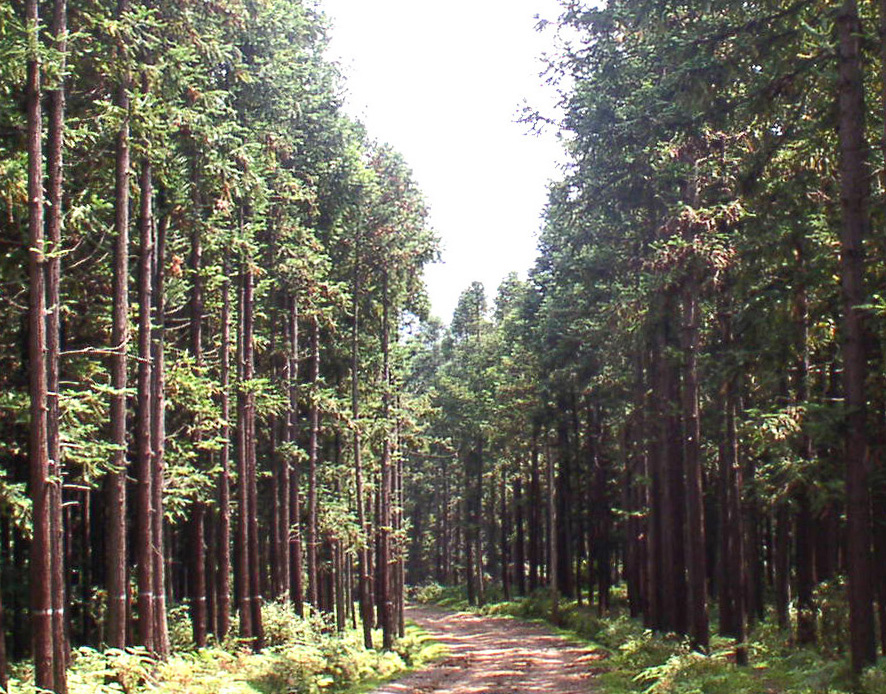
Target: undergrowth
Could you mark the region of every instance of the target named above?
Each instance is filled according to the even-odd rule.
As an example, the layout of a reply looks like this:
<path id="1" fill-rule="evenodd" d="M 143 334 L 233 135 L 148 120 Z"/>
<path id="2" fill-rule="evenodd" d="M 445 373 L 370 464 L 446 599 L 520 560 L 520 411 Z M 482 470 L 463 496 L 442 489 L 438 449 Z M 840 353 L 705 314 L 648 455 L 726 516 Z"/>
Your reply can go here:
<path id="1" fill-rule="evenodd" d="M 733 640 L 717 636 L 711 638 L 711 654 L 703 655 L 693 651 L 688 641 L 673 634 L 659 634 L 643 627 L 642 622 L 628 617 L 616 591 L 616 605 L 610 616 L 599 618 L 595 611 L 574 601 L 560 599 L 557 619 L 552 619 L 552 601 L 548 591 L 540 590 L 527 597 L 504 601 L 492 591 L 487 593 L 487 602 L 481 607 L 469 605 L 463 588 L 431 585 L 414 590 L 414 599 L 455 609 L 532 620 L 544 620 L 588 644 L 595 673 L 595 691 L 608 694 L 886 694 L 886 658 L 866 671 L 859 680 L 853 680 L 844 648 L 839 645 L 846 639 L 845 626 L 838 616 L 844 614 L 834 591 L 822 604 L 820 648 L 798 647 L 788 634 L 766 620 L 753 629 L 747 643 L 751 664 L 745 668 L 735 664 L 735 644 Z"/>
<path id="2" fill-rule="evenodd" d="M 175 650 L 167 660 L 161 661 L 140 648 L 98 650 L 83 647 L 75 650 L 69 672 L 69 694 L 182 694 L 319 694 L 323 692 L 349 693 L 363 681 L 384 681 L 440 656 L 440 646 L 417 627 L 407 627 L 405 636 L 397 641 L 393 653 L 364 649 L 361 631 L 349 630 L 341 634 L 317 612 L 300 619 L 288 605 L 279 602 L 266 604 L 262 609 L 267 647 L 260 653 L 253 653 L 235 638 L 206 648 L 196 649 L 190 639 L 186 611 L 171 612 L 170 631 Z M 30 663 L 15 665 L 8 690 L 12 694 L 36 694 L 38 690 L 31 684 L 33 675 Z M 378 644 L 382 640 L 379 632 L 373 636 Z"/>

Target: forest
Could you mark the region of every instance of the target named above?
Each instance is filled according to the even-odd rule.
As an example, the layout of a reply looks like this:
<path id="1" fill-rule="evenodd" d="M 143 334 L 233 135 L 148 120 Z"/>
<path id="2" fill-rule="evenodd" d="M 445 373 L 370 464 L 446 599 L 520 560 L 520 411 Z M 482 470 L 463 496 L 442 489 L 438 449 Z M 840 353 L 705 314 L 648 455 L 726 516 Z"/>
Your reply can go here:
<path id="1" fill-rule="evenodd" d="M 853 687 L 886 649 L 886 239 L 886 4 L 812 0 L 611 0 L 604 5 L 564 0 L 551 28 L 564 37 L 543 76 L 561 98 L 562 119 L 525 110 L 525 129 L 557 129 L 568 158 L 561 180 L 551 182 L 534 267 L 506 277 L 490 300 L 479 281 L 466 287 L 448 324 L 432 316 L 421 271 L 440 254 L 427 203 L 405 159 L 343 110 L 345 79 L 326 53 L 330 28 L 321 7 L 308 0 L 5 0 L 0 6 L 0 535 L 0 690 L 29 692 L 324 691 L 420 662 L 407 631 L 407 595 L 433 600 L 462 590 L 466 609 L 544 600 L 544 617 L 559 625 L 576 604 L 590 620 L 630 618 L 650 634 L 670 635 L 706 658 L 725 642 L 734 667 L 755 666 L 755 633 L 767 628 L 794 650 L 845 661 Z M 255 688 L 220 689 L 222 681 L 263 666 Z M 193 679 L 210 667 L 222 678 L 211 687 Z M 649 692 L 676 692 L 660 677 Z"/>

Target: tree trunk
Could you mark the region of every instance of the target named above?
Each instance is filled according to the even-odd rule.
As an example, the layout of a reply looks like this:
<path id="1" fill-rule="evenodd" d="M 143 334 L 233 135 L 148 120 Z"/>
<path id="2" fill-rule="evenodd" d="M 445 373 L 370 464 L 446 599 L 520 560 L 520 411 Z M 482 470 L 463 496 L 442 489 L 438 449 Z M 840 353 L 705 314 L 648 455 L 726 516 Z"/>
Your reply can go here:
<path id="1" fill-rule="evenodd" d="M 188 529 L 189 562 L 190 566 L 188 586 L 190 598 L 190 611 L 192 623 L 192 631 L 195 645 L 199 648 L 206 647 L 207 637 L 207 613 L 206 594 L 207 586 L 204 542 L 206 513 L 206 506 L 202 501 L 197 501 L 192 504 L 191 516 Z"/>
<path id="2" fill-rule="evenodd" d="M 206 579 L 205 566 L 205 546 L 204 542 L 206 509 L 204 501 L 195 498 L 191 502 L 191 514 L 189 534 L 189 589 L 190 611 L 194 641 L 198 648 L 206 646 L 207 628 Z M 196 171 L 197 162 L 195 158 L 192 177 L 194 213 L 195 217 L 191 231 L 190 265 L 192 286 L 191 290 L 189 326 L 190 338 L 190 351 L 196 371 L 201 372 L 203 368 L 203 325 L 204 315 L 203 254 L 201 230 L 203 212 L 199 177 Z M 199 470 L 206 467 L 205 454 L 202 450 L 202 423 L 196 414 L 193 423 L 192 444 L 196 453 L 195 465 Z"/>
<path id="3" fill-rule="evenodd" d="M 165 213 L 160 219 L 156 231 L 154 262 L 155 267 L 153 292 L 154 308 L 152 356 L 153 363 L 152 376 L 153 389 L 152 396 L 153 413 L 151 418 L 153 462 L 152 467 L 152 525 L 154 620 L 154 643 L 156 652 L 164 658 L 170 651 L 166 605 L 166 565 L 163 500 L 165 460 L 165 244 L 168 217 Z"/>
<path id="4" fill-rule="evenodd" d="M 59 66 L 57 82 L 48 92 L 49 112 L 47 147 L 47 194 L 46 231 L 50 254 L 46 260 L 47 322 L 46 353 L 47 373 L 47 434 L 49 465 L 48 474 L 52 482 L 49 492 L 51 547 L 54 690 L 58 694 L 67 692 L 67 666 L 70 656 L 64 558 L 64 526 L 62 514 L 62 484 L 64 473 L 61 456 L 59 395 L 60 383 L 61 296 L 60 291 L 63 214 L 63 161 L 66 105 L 65 74 L 67 51 L 67 0 L 55 0 L 53 4 L 52 42 Z"/>
<path id="5" fill-rule="evenodd" d="M 43 215 L 43 181 L 41 68 L 38 53 L 29 51 L 27 62 L 27 112 L 29 272 L 28 355 L 29 362 L 30 422 L 29 456 L 30 492 L 32 503 L 32 535 L 29 566 L 32 643 L 37 687 L 52 690 L 55 683 L 52 611 L 52 552 L 48 433 L 47 429 L 46 306 L 45 258 Z M 25 17 L 28 30 L 38 36 L 39 27 L 38 4 L 36 0 L 26 0 Z"/>
<path id="6" fill-rule="evenodd" d="M 290 462 L 289 473 L 290 477 L 289 484 L 290 499 L 289 508 L 289 524 L 290 598 L 298 615 L 303 617 L 303 580 L 300 497 L 298 461 L 293 457 Z M 299 354 L 298 331 L 298 308 L 297 299 L 292 296 L 289 305 L 289 334 L 290 342 L 288 359 L 289 365 L 289 383 L 288 392 L 289 400 L 288 423 L 288 439 L 290 446 L 294 448 L 298 441 L 298 368 Z"/>
<path id="7" fill-rule="evenodd" d="M 390 362 L 390 302 L 388 286 L 388 274 L 386 268 L 382 273 L 382 352 L 383 356 L 382 373 L 382 413 L 384 430 L 381 463 L 381 478 L 378 521 L 379 541 L 378 573 L 379 579 L 377 598 L 380 611 L 383 640 L 383 650 L 393 650 L 394 635 L 391 564 L 392 487 L 391 442 L 390 420 L 391 412 L 390 391 L 391 385 Z"/>
<path id="8" fill-rule="evenodd" d="M 308 521 L 307 526 L 309 601 L 316 608 L 318 604 L 318 572 L 317 549 L 318 544 L 317 509 L 317 472 L 319 433 L 319 406 L 318 397 L 320 360 L 319 347 L 319 324 L 315 314 L 311 318 L 311 395 L 309 417 L 308 480 Z"/>
<path id="9" fill-rule="evenodd" d="M 785 630 L 789 628 L 790 584 L 790 516 L 788 504 L 780 501 L 776 509 L 774 558 L 775 602 L 778 627 Z"/>
<path id="10" fill-rule="evenodd" d="M 522 471 L 518 471 L 514 478 L 513 485 L 513 503 L 515 515 L 515 575 L 518 593 L 521 597 L 526 595 L 526 553 L 524 523 L 524 509 L 522 479 Z"/>
<path id="11" fill-rule="evenodd" d="M 231 556 L 230 459 L 230 294 L 229 261 L 226 253 L 223 266 L 220 357 L 220 388 L 222 427 L 221 433 L 222 443 L 218 484 L 219 523 L 218 534 L 217 622 L 218 626 L 217 639 L 222 642 L 227 636 L 230 628 L 231 606 Z"/>
<path id="12" fill-rule="evenodd" d="M 112 392 L 110 406 L 111 442 L 115 447 L 112 457 L 112 468 L 107 477 L 107 558 L 108 626 L 106 636 L 108 645 L 117 648 L 125 648 L 128 611 L 127 553 L 126 530 L 126 459 L 127 437 L 126 415 L 127 355 L 129 339 L 128 257 L 129 249 L 130 161 L 129 91 L 132 82 L 125 70 L 113 102 L 123 117 L 116 139 L 115 160 L 115 236 L 113 266 L 113 285 L 111 381 Z M 121 18 L 129 12 L 129 0 L 118 0 L 117 17 Z M 121 44 L 118 50 L 125 62 L 124 48 Z"/>
<path id="13" fill-rule="evenodd" d="M 547 458 L 547 507 L 549 519 L 548 528 L 549 563 L 548 568 L 548 582 L 551 598 L 551 618 L 554 624 L 558 624 L 559 614 L 558 563 L 557 532 L 557 506 L 554 464 L 553 456 L 548 453 Z"/>
<path id="14" fill-rule="evenodd" d="M 510 542 L 510 518 L 509 507 L 507 501 L 507 484 L 506 473 L 502 469 L 500 481 L 500 523 L 501 527 L 500 548 L 501 579 L 504 599 L 507 601 L 511 601 L 511 571 Z"/>
<path id="15" fill-rule="evenodd" d="M 845 436 L 847 515 L 847 554 L 850 620 L 850 639 L 852 667 L 857 673 L 876 660 L 871 555 L 870 465 L 866 428 L 866 400 L 865 383 L 867 371 L 863 306 L 866 302 L 863 243 L 870 228 L 869 205 L 870 188 L 867 144 L 865 136 L 865 112 L 862 64 L 859 47 L 861 29 L 855 0 L 844 0 L 837 22 L 839 67 L 838 136 L 840 155 L 840 182 L 842 215 L 841 254 L 841 273 L 843 300 L 843 385 L 847 411 Z"/>
<path id="16" fill-rule="evenodd" d="M 140 216 L 139 221 L 140 247 L 138 287 L 139 319 L 138 328 L 138 356 L 137 396 L 138 400 L 136 430 L 137 451 L 136 468 L 136 518 L 135 549 L 137 565 L 139 642 L 149 651 L 155 651 L 154 625 L 153 536 L 153 462 L 152 439 L 153 392 L 151 315 L 153 296 L 153 255 L 154 251 L 152 202 L 153 192 L 151 162 L 145 157 L 142 162 L 140 178 Z"/>
<path id="17" fill-rule="evenodd" d="M 235 544 L 235 569 L 239 619 L 240 637 L 247 641 L 254 641 L 254 632 L 252 622 L 251 595 L 251 568 L 248 520 L 250 514 L 248 477 L 249 471 L 247 450 L 249 433 L 247 407 L 247 400 L 245 389 L 246 374 L 245 370 L 246 356 L 248 351 L 245 331 L 246 321 L 246 313 L 250 308 L 245 299 L 248 270 L 245 265 L 245 261 L 241 261 L 239 295 L 239 331 L 237 362 L 238 374 L 237 413 L 237 499 L 238 511 Z"/>
<path id="18" fill-rule="evenodd" d="M 8 691 L 9 675 L 9 664 L 6 645 L 6 623 L 4 606 L 2 598 L 2 585 L 0 585 L 0 688 L 4 691 Z"/>
<path id="19" fill-rule="evenodd" d="M 540 477 L 538 443 L 538 430 L 536 426 L 533 431 L 531 447 L 531 455 L 529 519 L 529 591 L 534 592 L 540 585 L 539 572 L 539 566 L 541 562 L 541 545 L 539 536 L 542 528 L 541 519 Z"/>
<path id="20" fill-rule="evenodd" d="M 707 580 L 706 547 L 702 476 L 697 361 L 698 343 L 698 307 L 696 295 L 696 283 L 687 281 L 683 298 L 683 348 L 685 361 L 682 400 L 685 425 L 684 452 L 687 499 L 687 557 L 689 600 L 689 632 L 695 648 L 706 652 L 709 647 L 709 622 L 707 600 Z"/>
<path id="21" fill-rule="evenodd" d="M 371 529 L 367 526 L 366 508 L 364 502 L 362 458 L 362 445 L 360 428 L 359 377 L 359 301 L 361 297 L 360 268 L 360 239 L 358 231 L 355 247 L 353 274 L 351 370 L 351 411 L 353 422 L 353 450 L 355 474 L 355 493 L 359 526 L 366 541 L 358 552 L 359 558 L 359 596 L 363 629 L 364 644 L 365 648 L 372 648 L 372 630 L 373 612 L 370 597 L 370 576 L 368 540 L 371 536 Z"/>
<path id="22" fill-rule="evenodd" d="M 742 473 L 739 460 L 736 421 L 738 407 L 737 376 L 729 374 L 724 389 L 724 437 L 721 448 L 721 482 L 723 486 L 722 531 L 723 543 L 721 557 L 723 568 L 721 591 L 721 633 L 733 637 L 736 641 L 736 664 L 747 665 L 747 649 L 745 645 L 747 634 L 744 540 L 741 517 Z M 733 344 L 731 315 L 725 314 L 721 318 L 724 343 L 730 348 Z"/>
<path id="23" fill-rule="evenodd" d="M 251 625 L 254 650 L 259 651 L 263 646 L 263 628 L 261 610 L 262 605 L 261 586 L 261 562 L 259 548 L 257 489 L 256 431 L 255 425 L 256 416 L 255 393 L 251 382 L 255 379 L 254 334 L 254 281 L 253 270 L 247 263 L 244 267 L 243 331 L 243 380 L 246 388 L 244 407 L 244 433 L 246 514 L 245 515 L 247 550 L 247 564 L 249 576 L 249 585 L 248 607 L 251 611 Z"/>

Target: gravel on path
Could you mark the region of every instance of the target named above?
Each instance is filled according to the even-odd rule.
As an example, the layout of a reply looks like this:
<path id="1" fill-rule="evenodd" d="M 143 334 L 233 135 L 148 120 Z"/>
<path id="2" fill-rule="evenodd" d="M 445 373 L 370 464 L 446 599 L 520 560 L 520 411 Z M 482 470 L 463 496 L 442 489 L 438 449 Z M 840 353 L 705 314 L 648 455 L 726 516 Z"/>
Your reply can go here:
<path id="1" fill-rule="evenodd" d="M 604 654 L 552 633 L 542 626 L 507 618 L 448 612 L 436 608 L 410 605 L 407 609 L 407 617 L 429 633 L 434 639 L 448 646 L 449 656 L 427 669 L 415 672 L 400 680 L 391 682 L 376 690 L 374 694 L 585 694 L 594 690 L 592 679 Z"/>

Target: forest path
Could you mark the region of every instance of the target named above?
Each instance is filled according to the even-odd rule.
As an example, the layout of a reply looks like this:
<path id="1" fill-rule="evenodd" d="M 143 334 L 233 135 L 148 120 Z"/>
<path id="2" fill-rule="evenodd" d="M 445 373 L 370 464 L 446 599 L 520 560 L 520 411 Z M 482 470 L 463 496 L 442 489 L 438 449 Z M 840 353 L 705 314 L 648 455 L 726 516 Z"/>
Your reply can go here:
<path id="1" fill-rule="evenodd" d="M 543 626 L 512 619 L 451 612 L 424 606 L 410 606 L 405 615 L 449 648 L 448 657 L 431 667 L 379 688 L 372 694 L 527 694 L 544 692 L 548 694 L 584 694 L 592 690 L 593 664 L 601 658 L 601 654 L 548 631 Z"/>

